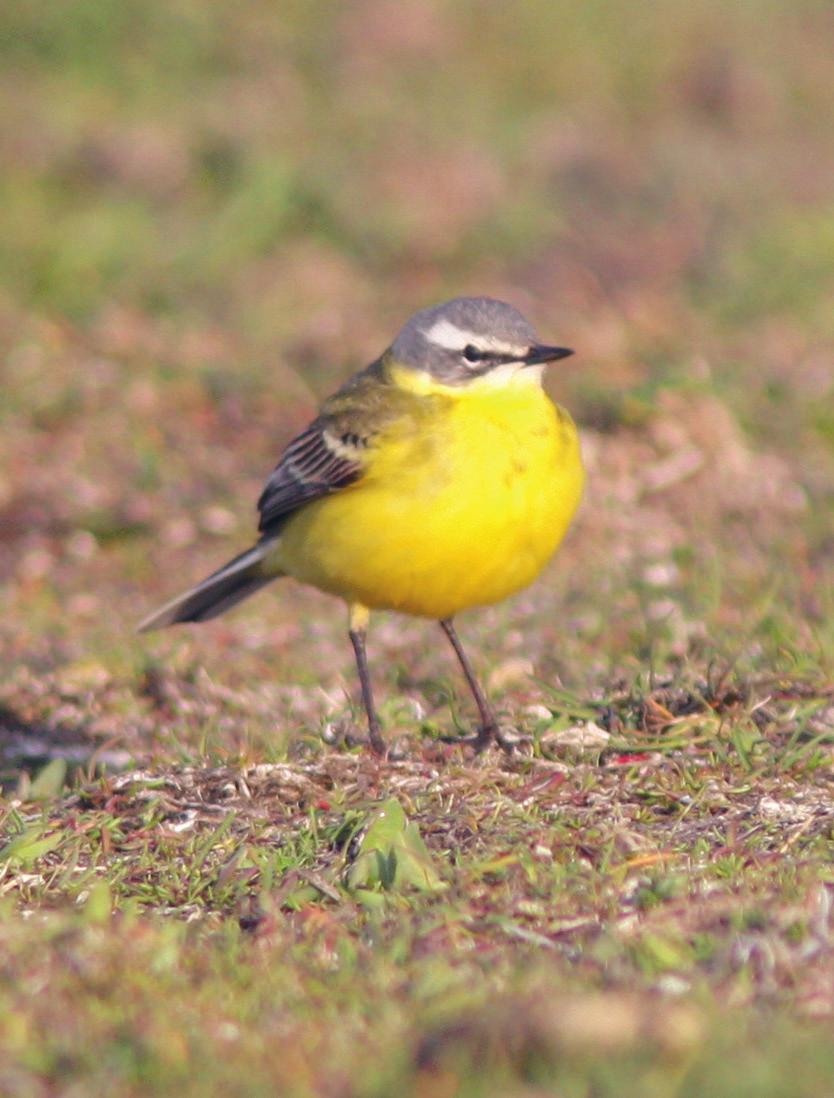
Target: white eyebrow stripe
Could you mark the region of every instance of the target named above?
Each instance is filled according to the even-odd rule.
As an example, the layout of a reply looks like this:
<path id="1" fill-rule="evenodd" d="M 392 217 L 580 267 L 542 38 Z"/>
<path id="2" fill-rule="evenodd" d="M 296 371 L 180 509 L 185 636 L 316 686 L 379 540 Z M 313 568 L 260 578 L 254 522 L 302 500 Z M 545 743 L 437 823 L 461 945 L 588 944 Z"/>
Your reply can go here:
<path id="1" fill-rule="evenodd" d="M 523 356 L 528 351 L 526 347 L 515 346 L 493 337 L 475 333 L 458 327 L 446 319 L 439 319 L 424 334 L 427 341 L 445 349 L 455 351 L 462 351 L 468 344 L 472 344 L 480 349 L 492 351 L 503 354 Z"/>
<path id="2" fill-rule="evenodd" d="M 473 333 L 459 328 L 446 319 L 437 320 L 425 333 L 425 338 L 431 343 L 449 350 L 461 350 L 476 338 Z"/>

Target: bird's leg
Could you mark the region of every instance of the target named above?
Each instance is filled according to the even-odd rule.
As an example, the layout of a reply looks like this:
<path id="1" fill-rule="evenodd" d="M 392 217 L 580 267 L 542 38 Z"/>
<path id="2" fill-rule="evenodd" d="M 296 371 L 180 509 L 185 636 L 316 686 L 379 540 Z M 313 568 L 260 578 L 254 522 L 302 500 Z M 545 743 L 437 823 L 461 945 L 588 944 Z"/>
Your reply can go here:
<path id="1" fill-rule="evenodd" d="M 471 742 L 477 752 L 481 752 L 494 740 L 505 746 L 501 738 L 498 722 L 494 711 L 478 680 L 458 637 L 451 619 L 442 619 L 439 623 L 454 650 L 464 674 L 478 709 L 480 718 L 480 725 L 477 733 L 472 739 L 466 738 L 466 742 Z"/>
<path id="2" fill-rule="evenodd" d="M 354 651 L 361 689 L 363 704 L 367 715 L 370 747 L 377 755 L 385 756 L 387 748 L 381 733 L 381 727 L 374 703 L 372 688 L 366 653 L 366 640 L 369 612 L 366 607 L 359 604 L 351 604 L 349 612 L 349 635 Z"/>

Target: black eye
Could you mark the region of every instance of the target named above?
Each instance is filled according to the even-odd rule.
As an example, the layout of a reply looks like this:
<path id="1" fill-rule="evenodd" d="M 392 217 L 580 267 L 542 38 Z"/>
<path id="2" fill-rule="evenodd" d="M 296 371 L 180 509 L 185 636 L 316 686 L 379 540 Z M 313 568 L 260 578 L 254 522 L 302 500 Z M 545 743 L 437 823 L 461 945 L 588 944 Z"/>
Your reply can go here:
<path id="1" fill-rule="evenodd" d="M 466 360 L 473 363 L 481 361 L 485 356 L 484 352 L 481 351 L 472 344 L 467 344 L 463 351 L 463 355 Z"/>

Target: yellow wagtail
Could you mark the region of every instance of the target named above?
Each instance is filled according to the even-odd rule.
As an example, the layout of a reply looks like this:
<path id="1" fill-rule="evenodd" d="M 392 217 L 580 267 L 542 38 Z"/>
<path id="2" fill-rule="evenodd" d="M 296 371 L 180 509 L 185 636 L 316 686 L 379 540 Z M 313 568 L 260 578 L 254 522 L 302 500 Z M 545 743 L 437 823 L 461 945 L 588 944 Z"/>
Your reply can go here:
<path id="1" fill-rule="evenodd" d="M 500 736 L 496 717 L 453 628 L 453 615 L 468 607 L 495 603 L 531 583 L 560 544 L 579 501 L 584 478 L 576 428 L 568 413 L 548 399 L 541 386 L 544 365 L 572 354 L 569 349 L 542 344 L 525 318 L 509 304 L 482 297 L 459 298 L 414 314 L 382 356 L 352 378 L 325 402 L 318 417 L 288 445 L 259 498 L 260 537 L 256 545 L 144 620 L 139 631 L 214 618 L 279 576 L 290 576 L 344 599 L 349 607 L 349 627 L 373 751 L 386 752 L 372 695 L 365 644 L 370 609 L 386 609 L 438 620 L 455 651 L 480 713 L 480 727 L 472 741 L 478 751 Z"/>

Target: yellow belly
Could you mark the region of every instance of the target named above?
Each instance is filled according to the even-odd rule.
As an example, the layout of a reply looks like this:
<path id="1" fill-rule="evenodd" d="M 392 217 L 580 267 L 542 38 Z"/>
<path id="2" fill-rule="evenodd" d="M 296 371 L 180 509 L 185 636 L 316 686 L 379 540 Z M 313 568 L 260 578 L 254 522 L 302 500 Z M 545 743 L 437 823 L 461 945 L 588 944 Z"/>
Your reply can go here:
<path id="1" fill-rule="evenodd" d="M 287 522 L 276 550 L 275 565 L 303 582 L 374 609 L 391 609 L 429 618 L 444 619 L 467 607 L 497 602 L 531 583 L 560 543 L 580 499 L 584 477 L 575 426 L 569 416 L 551 402 L 538 385 L 525 384 L 482 394 L 467 395 L 452 401 L 420 429 L 382 445 L 366 475 L 356 485 L 305 506 Z"/>

